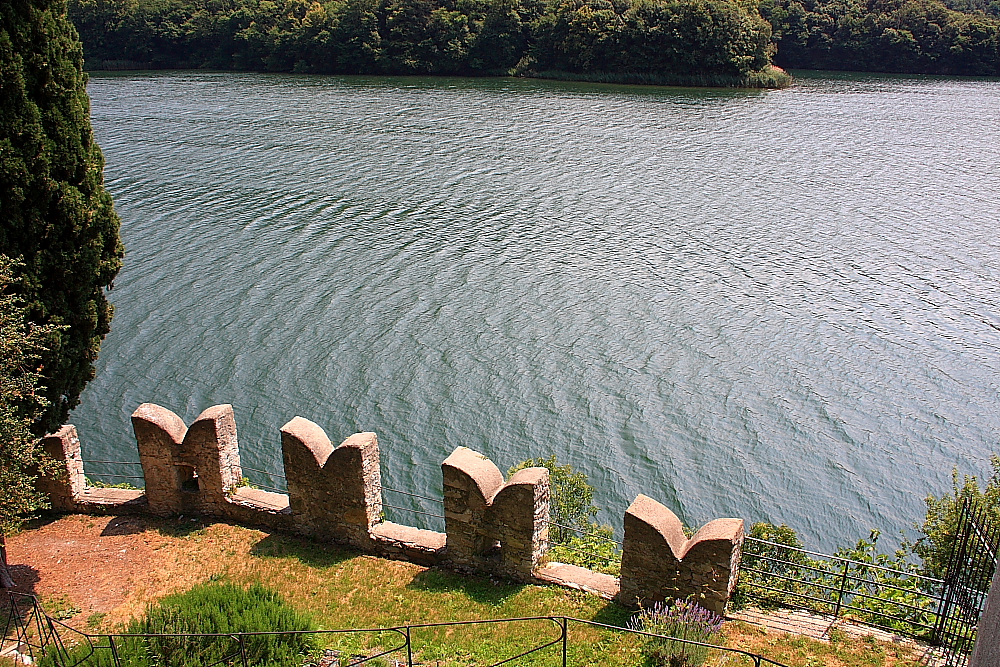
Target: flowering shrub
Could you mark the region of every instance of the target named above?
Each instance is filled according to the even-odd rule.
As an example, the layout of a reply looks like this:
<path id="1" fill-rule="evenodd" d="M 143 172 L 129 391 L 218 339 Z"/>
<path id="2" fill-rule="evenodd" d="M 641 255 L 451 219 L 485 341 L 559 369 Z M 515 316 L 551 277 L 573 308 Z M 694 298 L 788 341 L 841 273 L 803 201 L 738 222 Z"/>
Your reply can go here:
<path id="1" fill-rule="evenodd" d="M 686 642 L 696 642 L 715 645 L 719 643 L 719 634 L 725 619 L 690 600 L 676 599 L 670 602 L 658 602 L 647 608 L 643 608 L 630 620 L 630 628 L 640 631 L 672 638 L 648 638 L 646 649 L 649 664 L 659 667 L 697 667 L 703 664 L 708 656 L 710 647 Z"/>

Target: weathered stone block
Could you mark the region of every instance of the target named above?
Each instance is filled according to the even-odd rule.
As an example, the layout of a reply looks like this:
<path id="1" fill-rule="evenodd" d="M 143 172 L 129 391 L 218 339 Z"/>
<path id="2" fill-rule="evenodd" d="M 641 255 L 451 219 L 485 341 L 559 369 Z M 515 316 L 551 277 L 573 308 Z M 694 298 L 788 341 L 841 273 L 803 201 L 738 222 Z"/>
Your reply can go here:
<path id="1" fill-rule="evenodd" d="M 718 614 L 724 614 L 735 584 L 740 551 L 744 536 L 742 519 L 717 519 L 705 525 L 690 540 L 685 537 L 681 523 L 674 513 L 658 502 L 640 494 L 626 511 L 625 518 L 619 601 L 629 607 L 675 598 L 690 599 Z"/>
<path id="2" fill-rule="evenodd" d="M 444 508 L 448 558 L 459 566 L 478 566 L 485 555 L 498 546 L 498 539 L 491 523 L 489 508 L 495 495 L 504 485 L 503 475 L 493 462 L 479 453 L 464 447 L 458 447 L 442 464 L 444 495 Z"/>
<path id="3" fill-rule="evenodd" d="M 494 497 L 491 510 L 492 520 L 500 546 L 501 562 L 500 571 L 507 576 L 524 581 L 530 581 L 547 547 L 550 493 L 549 473 L 546 468 L 536 467 L 519 470 Z"/>
<path id="4" fill-rule="evenodd" d="M 131 415 L 146 483 L 146 493 L 151 512 L 162 515 L 191 512 L 219 516 L 227 516 L 230 495 L 236 491 L 242 477 L 235 420 L 231 404 L 214 406 L 202 412 L 189 429 L 173 411 L 146 402 Z"/>
<path id="5" fill-rule="evenodd" d="M 379 450 L 375 433 L 360 433 L 352 435 L 338 447 L 334 448 L 322 428 L 307 419 L 297 416 L 282 427 L 282 449 L 289 499 L 296 531 L 321 539 L 349 543 L 370 550 L 372 529 L 380 520 L 382 510 Z"/>
<path id="6" fill-rule="evenodd" d="M 75 511 L 86 486 L 80 441 L 74 425 L 64 425 L 56 433 L 46 436 L 41 443 L 44 450 L 53 460 L 59 463 L 59 473 L 39 477 L 36 486 L 39 491 L 48 495 L 53 509 L 64 511 Z"/>

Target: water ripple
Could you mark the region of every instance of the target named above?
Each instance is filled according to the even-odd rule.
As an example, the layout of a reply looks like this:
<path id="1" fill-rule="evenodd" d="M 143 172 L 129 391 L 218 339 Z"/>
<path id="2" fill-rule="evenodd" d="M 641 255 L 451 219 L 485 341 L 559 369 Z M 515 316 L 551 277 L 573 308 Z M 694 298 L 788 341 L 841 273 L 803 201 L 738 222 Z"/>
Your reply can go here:
<path id="1" fill-rule="evenodd" d="M 337 440 L 359 429 L 379 432 L 385 477 L 395 487 L 431 494 L 440 484 L 438 463 L 458 444 L 478 448 L 504 468 L 528 456 L 555 454 L 591 475 L 607 520 L 620 529 L 620 513 L 638 491 L 657 497 L 691 523 L 725 515 L 788 522 L 814 546 L 833 549 L 878 527 L 891 537 L 921 517 L 924 495 L 949 489 L 951 468 L 984 475 L 999 432 L 1000 275 L 995 231 L 1000 218 L 1000 83 L 899 77 L 806 78 L 787 92 L 702 91 L 505 80 L 270 76 L 200 73 L 92 76 L 94 128 L 107 157 L 107 182 L 122 216 L 128 259 L 112 295 L 117 314 L 94 379 L 74 415 L 89 458 L 134 457 L 128 415 L 141 401 L 156 401 L 190 419 L 213 402 L 235 404 L 246 462 L 256 469 L 280 470 L 278 427 L 297 413 L 317 421 Z"/>

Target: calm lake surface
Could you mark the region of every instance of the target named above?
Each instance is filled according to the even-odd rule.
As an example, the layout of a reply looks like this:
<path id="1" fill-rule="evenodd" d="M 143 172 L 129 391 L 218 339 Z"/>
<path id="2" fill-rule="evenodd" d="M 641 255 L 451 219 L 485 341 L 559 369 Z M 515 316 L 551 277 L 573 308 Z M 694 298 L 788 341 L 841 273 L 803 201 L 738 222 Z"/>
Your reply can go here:
<path id="1" fill-rule="evenodd" d="M 719 91 L 628 87 L 518 80 L 292 76 L 185 72 L 91 75 L 94 130 L 105 154 L 128 255 L 111 296 L 117 311 L 93 380 L 74 414 L 88 460 L 137 461 L 128 415 L 143 401 L 157 402 L 190 421 L 206 406 L 234 404 L 245 466 L 281 473 L 279 427 L 297 414 L 321 424 L 336 443 L 357 430 L 378 432 L 385 485 L 423 495 L 440 496 L 440 462 L 459 444 L 484 452 L 504 470 L 525 458 L 552 454 L 590 475 L 604 519 L 621 531 L 621 514 L 637 492 L 659 499 L 692 525 L 723 516 L 788 523 L 813 547 L 832 549 L 880 528 L 889 544 L 924 513 L 923 497 L 950 489 L 951 471 L 987 475 L 989 454 L 1000 449 L 1000 82 L 845 75 L 805 76 L 786 91 Z M 429 500 L 386 494 L 386 503 L 437 514 L 441 508 Z M 438 519 L 389 509 L 392 520 L 440 529 Z M 248 471 L 254 483 L 282 487 L 281 478 Z M 103 464 L 88 470 L 129 475 L 136 468 Z"/>

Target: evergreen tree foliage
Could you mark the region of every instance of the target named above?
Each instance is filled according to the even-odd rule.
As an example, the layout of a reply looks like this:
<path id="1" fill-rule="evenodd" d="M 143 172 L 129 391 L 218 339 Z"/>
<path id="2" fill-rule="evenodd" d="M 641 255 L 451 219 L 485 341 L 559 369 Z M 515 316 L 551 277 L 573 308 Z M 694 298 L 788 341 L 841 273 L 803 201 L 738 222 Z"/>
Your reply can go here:
<path id="1" fill-rule="evenodd" d="M 76 30 L 67 18 L 63 0 L 0 0 L 0 229 L 0 253 L 20 261 L 18 290 L 25 303 L 29 320 L 42 325 L 52 324 L 42 357 L 41 382 L 47 406 L 32 427 L 37 435 L 59 427 L 78 402 L 81 391 L 94 374 L 93 364 L 110 323 L 112 310 L 102 290 L 111 284 L 119 269 L 124 252 L 119 237 L 119 221 L 110 196 L 103 187 L 103 157 L 92 135 L 82 49 Z"/>

